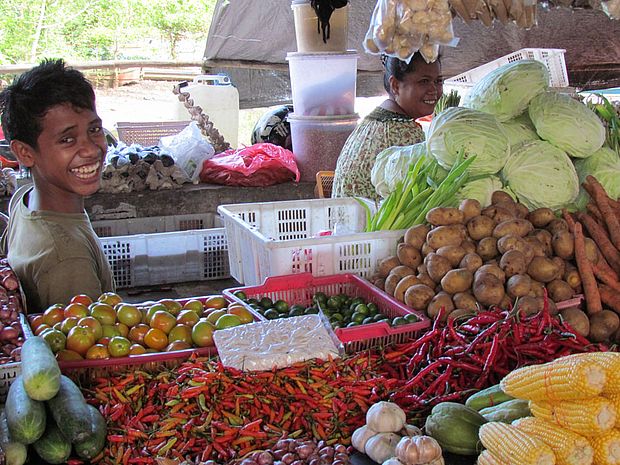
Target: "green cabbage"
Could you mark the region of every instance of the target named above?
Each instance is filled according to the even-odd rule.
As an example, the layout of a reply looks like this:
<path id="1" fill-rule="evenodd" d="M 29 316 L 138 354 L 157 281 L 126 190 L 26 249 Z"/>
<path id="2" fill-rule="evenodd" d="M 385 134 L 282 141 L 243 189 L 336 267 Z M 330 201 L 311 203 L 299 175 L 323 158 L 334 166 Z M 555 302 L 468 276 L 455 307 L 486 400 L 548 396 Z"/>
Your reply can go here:
<path id="1" fill-rule="evenodd" d="M 462 150 L 464 158 L 477 155 L 469 170 L 470 175 L 494 174 L 500 171 L 503 167 L 510 154 L 510 147 L 506 136 L 500 124 L 493 115 L 475 110 L 459 107 L 452 107 L 445 110 L 433 118 L 426 143 L 428 151 L 444 169 L 450 169 L 455 162 L 459 154 Z"/>
<path id="2" fill-rule="evenodd" d="M 519 146 L 511 156 L 502 171 L 501 175 L 504 181 L 519 200 L 531 210 L 543 207 L 547 207 L 555 210 L 573 204 L 579 192 L 579 182 L 576 170 L 571 160 L 565 152 L 545 141 L 532 141 Z"/>
<path id="3" fill-rule="evenodd" d="M 491 176 L 486 177 L 467 182 L 463 186 L 457 193 L 456 195 L 459 202 L 465 199 L 474 199 L 478 200 L 483 208 L 491 204 L 491 197 L 494 191 L 503 190 L 502 180 L 499 177 L 491 175 Z"/>
<path id="4" fill-rule="evenodd" d="M 540 139 L 526 111 L 525 113 L 517 117 L 502 123 L 501 124 L 507 137 L 512 150 L 516 149 L 516 146 L 522 143 Z"/>
<path id="5" fill-rule="evenodd" d="M 549 72 L 543 63 L 533 60 L 523 60 L 504 65 L 490 72 L 475 84 L 464 103 L 465 107 L 490 113 L 495 115 L 499 121 L 506 121 L 524 112 L 532 98 L 547 89 L 549 85 Z"/>
<path id="6" fill-rule="evenodd" d="M 575 165 L 580 183 L 584 182 L 586 177 L 590 175 L 594 176 L 603 186 L 611 198 L 616 199 L 620 197 L 620 159 L 617 153 L 608 147 L 604 146 L 589 157 L 585 159 L 576 160 Z M 584 209 L 590 197 L 581 186 L 579 197 L 576 202 L 578 209 Z"/>
<path id="7" fill-rule="evenodd" d="M 605 128 L 596 114 L 585 105 L 565 94 L 550 91 L 541 94 L 532 99 L 528 109 L 530 117 L 540 138 L 547 141 L 566 152 L 572 157 L 587 158 L 602 147 L 605 140 Z"/>
<path id="8" fill-rule="evenodd" d="M 420 143 L 408 146 L 394 146 L 383 150 L 377 156 L 371 172 L 371 181 L 374 186 L 377 193 L 385 198 L 394 190 L 398 181 L 404 179 L 408 169 L 411 164 L 416 162 L 421 156 L 427 157 L 425 143 Z"/>

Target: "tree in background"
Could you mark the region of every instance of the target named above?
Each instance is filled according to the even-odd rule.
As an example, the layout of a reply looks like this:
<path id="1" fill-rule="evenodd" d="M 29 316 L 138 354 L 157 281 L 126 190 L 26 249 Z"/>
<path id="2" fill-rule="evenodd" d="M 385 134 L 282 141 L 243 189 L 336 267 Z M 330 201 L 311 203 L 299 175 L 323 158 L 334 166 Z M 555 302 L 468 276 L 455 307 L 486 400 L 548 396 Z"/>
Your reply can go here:
<path id="1" fill-rule="evenodd" d="M 19 63 L 34 63 L 45 57 L 62 57 L 69 60 L 92 59 L 101 60 L 121 58 L 123 47 L 138 40 L 162 36 L 169 42 L 170 58 L 175 58 L 179 41 L 184 38 L 192 38 L 199 41 L 205 41 L 216 0 L 70 0 L 66 1 L 48 0 L 0 0 L 0 64 Z"/>

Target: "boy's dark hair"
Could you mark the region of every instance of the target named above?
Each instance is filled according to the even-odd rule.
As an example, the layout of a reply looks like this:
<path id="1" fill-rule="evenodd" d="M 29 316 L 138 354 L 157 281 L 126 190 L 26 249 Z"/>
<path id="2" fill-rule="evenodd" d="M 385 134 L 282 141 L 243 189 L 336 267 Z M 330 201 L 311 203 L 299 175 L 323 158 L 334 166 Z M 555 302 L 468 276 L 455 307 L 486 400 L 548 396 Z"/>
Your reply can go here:
<path id="1" fill-rule="evenodd" d="M 411 59 L 408 63 L 392 56 L 384 55 L 381 56 L 381 60 L 384 67 L 384 87 L 387 93 L 391 93 L 389 79 L 392 75 L 397 81 L 403 81 L 405 76 L 415 71 L 415 64 L 421 61 L 425 63 L 425 60 L 419 52 L 415 52 Z M 438 56 L 436 61 L 440 61 L 440 57 Z"/>
<path id="2" fill-rule="evenodd" d="M 95 94 L 91 84 L 80 71 L 66 66 L 64 60 L 60 59 L 54 60 L 46 59 L 37 66 L 17 77 L 12 84 L 0 93 L 0 117 L 3 131 L 7 140 L 19 140 L 37 149 L 37 140 L 42 130 L 41 120 L 49 109 L 59 104 L 69 104 L 76 108 L 87 109 L 95 112 Z"/>

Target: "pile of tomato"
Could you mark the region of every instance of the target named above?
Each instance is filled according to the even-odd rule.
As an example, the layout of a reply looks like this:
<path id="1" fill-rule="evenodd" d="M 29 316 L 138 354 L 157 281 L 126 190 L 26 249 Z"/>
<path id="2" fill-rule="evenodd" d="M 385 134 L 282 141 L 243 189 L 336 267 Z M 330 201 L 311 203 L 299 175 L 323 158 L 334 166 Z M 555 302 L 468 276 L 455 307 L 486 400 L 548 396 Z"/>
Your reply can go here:
<path id="1" fill-rule="evenodd" d="M 30 315 L 28 319 L 34 334 L 45 339 L 59 360 L 104 359 L 112 357 L 124 357 L 164 351 L 171 351 L 214 346 L 213 333 L 217 330 L 253 322 L 256 316 L 241 304 L 230 302 L 220 295 L 184 300 L 164 299 L 154 302 L 139 304 L 125 303 L 117 293 L 107 292 L 94 301 L 85 294 L 75 295 L 67 305 L 55 304 L 46 309 L 42 314 Z"/>

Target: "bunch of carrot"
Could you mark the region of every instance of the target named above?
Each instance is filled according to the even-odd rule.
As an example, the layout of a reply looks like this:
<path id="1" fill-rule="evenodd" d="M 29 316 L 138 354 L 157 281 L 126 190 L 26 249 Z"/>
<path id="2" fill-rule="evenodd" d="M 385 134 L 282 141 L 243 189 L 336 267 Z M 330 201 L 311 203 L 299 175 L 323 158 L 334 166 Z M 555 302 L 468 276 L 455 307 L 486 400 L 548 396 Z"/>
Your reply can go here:
<path id="1" fill-rule="evenodd" d="M 574 234 L 575 248 L 575 258 L 581 279 L 588 312 L 590 316 L 602 312 L 604 305 L 620 315 L 620 201 L 610 198 L 604 188 L 596 178 L 588 175 L 583 185 L 591 198 L 587 206 L 587 211 L 579 212 L 572 214 L 564 210 L 563 215 L 568 224 L 569 230 Z M 585 245 L 585 235 L 586 231 L 598 248 L 598 257 L 593 261 L 586 258 Z"/>

